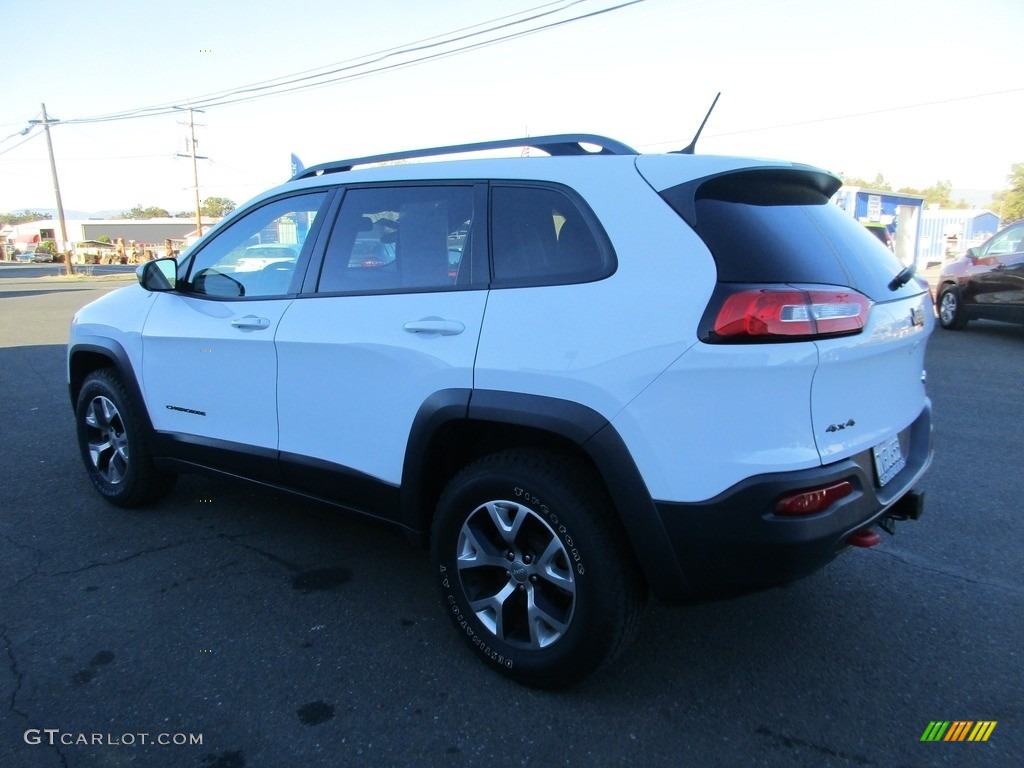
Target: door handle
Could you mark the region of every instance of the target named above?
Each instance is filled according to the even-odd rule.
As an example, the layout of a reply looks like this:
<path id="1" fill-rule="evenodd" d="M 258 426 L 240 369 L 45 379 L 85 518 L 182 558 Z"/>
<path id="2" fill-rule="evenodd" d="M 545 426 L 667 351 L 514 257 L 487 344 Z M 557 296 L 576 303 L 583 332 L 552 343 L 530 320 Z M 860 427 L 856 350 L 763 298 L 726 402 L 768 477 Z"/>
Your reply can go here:
<path id="1" fill-rule="evenodd" d="M 465 325 L 458 321 L 432 317 L 416 321 L 412 321 L 405 323 L 403 327 L 406 331 L 416 334 L 436 334 L 446 336 L 457 335 L 462 333 L 465 329 Z"/>
<path id="2" fill-rule="evenodd" d="M 243 317 L 232 320 L 231 325 L 236 328 L 243 330 L 259 330 L 268 328 L 270 324 L 269 319 L 255 316 L 256 315 L 248 315 Z"/>

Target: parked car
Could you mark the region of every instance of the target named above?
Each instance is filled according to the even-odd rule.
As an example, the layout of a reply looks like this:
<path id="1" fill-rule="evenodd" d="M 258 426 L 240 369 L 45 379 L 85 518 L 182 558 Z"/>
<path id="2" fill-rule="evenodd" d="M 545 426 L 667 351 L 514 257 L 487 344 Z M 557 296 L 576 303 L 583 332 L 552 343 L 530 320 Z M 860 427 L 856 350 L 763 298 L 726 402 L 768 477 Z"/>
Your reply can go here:
<path id="1" fill-rule="evenodd" d="M 866 229 L 891 251 L 895 252 L 895 244 L 891 233 L 886 225 L 880 222 L 862 222 Z"/>
<path id="2" fill-rule="evenodd" d="M 256 272 L 272 264 L 289 263 L 293 265 L 298 255 L 295 245 L 275 243 L 251 245 L 237 252 L 238 257 L 234 266 L 234 272 Z"/>
<path id="3" fill-rule="evenodd" d="M 925 346 L 934 323 L 928 291 L 859 224 L 828 201 L 842 182 L 823 170 L 787 162 L 673 154 L 643 155 L 615 140 L 593 135 L 561 135 L 404 152 L 316 165 L 230 214 L 181 257 L 140 265 L 137 284 L 108 294 L 75 314 L 68 349 L 68 384 L 85 472 L 98 493 L 118 507 L 143 506 L 170 492 L 176 473 L 200 469 L 296 492 L 395 525 L 431 549 L 431 577 L 456 631 L 483 662 L 523 684 L 550 688 L 573 684 L 617 657 L 634 636 L 647 594 L 671 604 L 785 584 L 823 567 L 847 547 L 877 544 L 877 528 L 920 517 L 924 498 L 914 488 L 931 462 L 931 412 L 923 381 Z M 238 250 L 262 232 L 296 248 L 295 263 L 266 265 L 274 276 L 235 271 Z M 399 164 L 386 161 L 532 146 L 551 155 Z"/>
<path id="4" fill-rule="evenodd" d="M 31 261 L 34 263 L 50 263 L 54 261 L 54 255 L 47 250 L 41 249 L 34 251 L 31 255 Z"/>
<path id="5" fill-rule="evenodd" d="M 944 328 L 955 330 L 964 328 L 971 319 L 985 319 L 1019 323 L 1024 323 L 1024 221 L 1019 221 L 1004 228 L 980 246 L 970 248 L 960 257 L 942 268 L 937 286 L 939 324 Z"/>

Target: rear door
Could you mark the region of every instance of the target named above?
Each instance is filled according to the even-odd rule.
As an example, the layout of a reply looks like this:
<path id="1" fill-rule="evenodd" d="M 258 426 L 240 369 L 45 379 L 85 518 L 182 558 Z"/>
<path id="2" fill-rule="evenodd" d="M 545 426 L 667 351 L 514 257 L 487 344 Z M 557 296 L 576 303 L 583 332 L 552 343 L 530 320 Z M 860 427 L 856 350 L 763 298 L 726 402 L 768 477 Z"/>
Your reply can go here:
<path id="1" fill-rule="evenodd" d="M 280 451 L 286 474 L 293 483 L 321 495 L 350 501 L 360 495 L 342 479 L 348 474 L 354 484 L 370 488 L 384 484 L 397 488 L 401 481 L 406 445 L 414 419 L 423 404 L 438 392 L 468 400 L 479 333 L 487 297 L 486 253 L 482 264 L 476 260 L 478 230 L 484 221 L 483 190 L 470 182 L 353 188 L 347 190 L 329 235 L 321 269 L 313 280 L 314 292 L 296 300 L 283 316 L 278 329 Z M 386 500 L 364 497 L 361 506 L 368 511 L 385 513 Z"/>

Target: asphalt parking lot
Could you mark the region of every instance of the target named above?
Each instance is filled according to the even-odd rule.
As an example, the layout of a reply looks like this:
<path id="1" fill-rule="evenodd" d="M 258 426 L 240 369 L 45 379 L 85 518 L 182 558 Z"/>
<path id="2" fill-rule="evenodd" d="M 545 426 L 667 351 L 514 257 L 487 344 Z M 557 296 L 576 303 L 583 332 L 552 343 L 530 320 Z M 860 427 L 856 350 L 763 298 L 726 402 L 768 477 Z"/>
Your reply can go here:
<path id="1" fill-rule="evenodd" d="M 0 281 L 0 389 L 2 396 L 0 494 L 0 767 L 191 766 L 206 768 L 253 766 L 553 765 L 702 766 L 1018 766 L 1024 753 L 1024 523 L 1020 499 L 1024 481 L 1024 328 L 980 321 L 957 333 L 936 330 L 929 347 L 928 384 L 935 408 L 935 463 L 925 480 L 926 514 L 870 550 L 851 550 L 825 570 L 786 589 L 688 608 L 649 607 L 637 642 L 617 665 L 568 692 L 553 694 L 523 689 L 489 672 L 465 649 L 440 608 L 425 554 L 394 532 L 310 503 L 202 477 L 183 477 L 167 500 L 143 512 L 114 509 L 94 494 L 80 465 L 64 374 L 67 327 L 74 310 L 125 280 L 13 276 Z M 921 739 L 932 721 L 995 721 L 986 742 L 928 742 Z"/>

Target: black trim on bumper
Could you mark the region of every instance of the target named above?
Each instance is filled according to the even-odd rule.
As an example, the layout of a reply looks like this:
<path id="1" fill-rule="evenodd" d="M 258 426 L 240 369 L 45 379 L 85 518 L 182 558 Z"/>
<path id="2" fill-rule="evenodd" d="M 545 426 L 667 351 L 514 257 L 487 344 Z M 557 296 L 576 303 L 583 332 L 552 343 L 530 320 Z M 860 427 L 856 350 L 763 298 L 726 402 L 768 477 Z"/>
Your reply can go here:
<path id="1" fill-rule="evenodd" d="M 722 596 L 785 584 L 820 569 L 846 548 L 850 533 L 876 524 L 889 514 L 906 519 L 908 506 L 918 510 L 919 498 L 913 497 L 901 503 L 931 464 L 931 405 L 927 401 L 923 411 L 905 432 L 907 451 L 905 468 L 882 488 L 876 488 L 871 450 L 841 461 L 813 469 L 751 477 L 707 502 L 693 503 L 655 502 L 695 598 Z M 826 511 L 804 517 L 782 517 L 772 511 L 779 498 L 795 491 L 829 484 L 846 479 L 854 485 L 854 492 L 834 504 Z"/>

